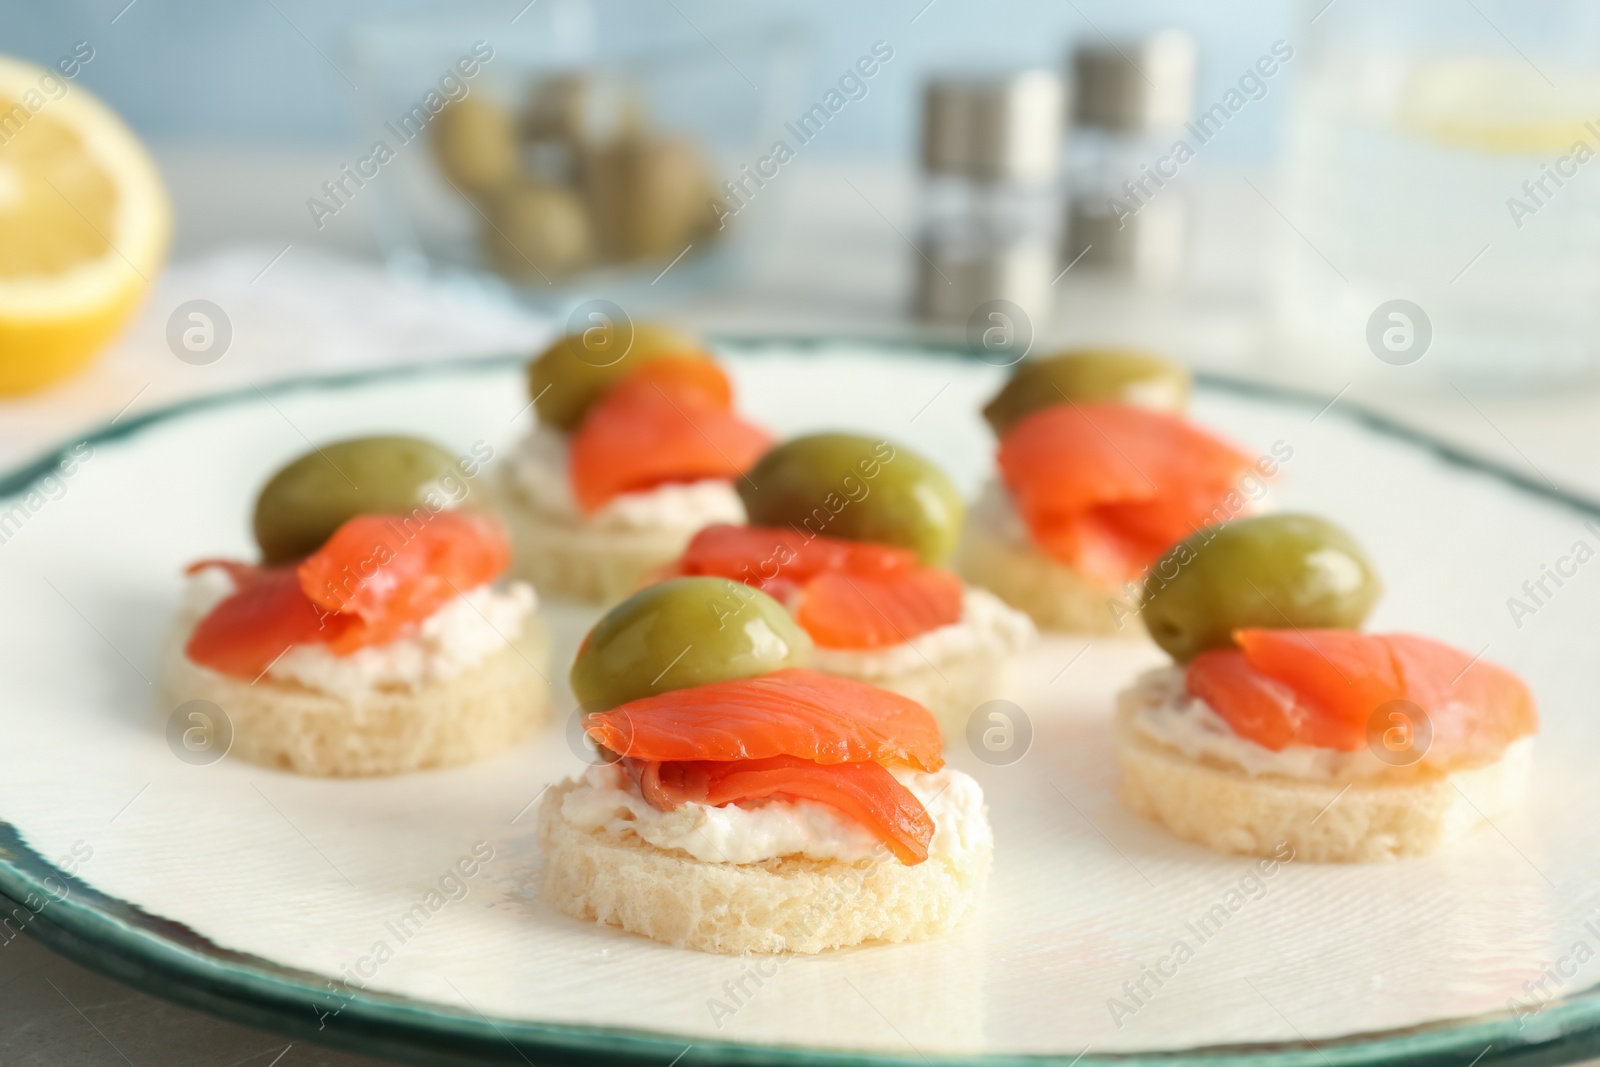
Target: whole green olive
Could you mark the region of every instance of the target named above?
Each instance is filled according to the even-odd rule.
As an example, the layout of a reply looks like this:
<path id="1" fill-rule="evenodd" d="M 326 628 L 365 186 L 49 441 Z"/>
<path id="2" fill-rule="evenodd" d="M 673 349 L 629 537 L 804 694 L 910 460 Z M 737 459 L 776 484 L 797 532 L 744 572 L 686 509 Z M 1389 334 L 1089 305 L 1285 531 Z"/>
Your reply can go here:
<path id="1" fill-rule="evenodd" d="M 1064 403 L 1125 403 L 1178 414 L 1186 408 L 1190 387 L 1190 373 L 1181 365 L 1157 355 L 1132 349 L 1095 348 L 1070 350 L 1020 363 L 1007 383 L 982 410 L 997 436 L 1003 436 L 1013 425 L 1040 409 Z"/>
<path id="2" fill-rule="evenodd" d="M 259 493 L 253 516 L 253 530 L 265 564 L 274 565 L 302 558 L 317 550 L 345 521 L 362 514 L 409 513 L 422 504 L 436 508 L 458 502 L 466 487 L 456 457 L 431 441 L 405 436 L 374 436 L 340 441 L 315 448 L 276 471 Z"/>
<path id="3" fill-rule="evenodd" d="M 827 433 L 795 438 L 772 449 L 736 484 L 752 525 L 788 527 L 807 533 L 894 545 L 914 550 L 925 565 L 937 565 L 951 555 L 959 536 L 963 515 L 963 500 L 949 477 L 932 462 L 906 448 L 881 439 L 844 433 Z"/>
<path id="4" fill-rule="evenodd" d="M 528 388 L 540 421 L 566 432 L 574 430 L 605 391 L 642 362 L 667 355 L 710 358 L 701 344 L 689 337 L 659 325 L 618 320 L 596 313 L 594 325 L 582 331 L 563 335 L 528 364 Z"/>
<path id="5" fill-rule="evenodd" d="M 1358 629 L 1383 591 L 1371 560 L 1348 532 L 1321 517 L 1301 514 L 1274 514 L 1239 520 L 1200 530 L 1171 549 L 1146 575 L 1142 617 L 1153 640 L 1177 661 L 1186 662 L 1204 650 L 1230 646 L 1235 628 Z"/>
<path id="6" fill-rule="evenodd" d="M 724 578 L 689 577 L 670 580 L 641 590 L 609 611 L 587 634 L 577 652 L 569 675 L 574 694 L 587 711 L 600 711 L 653 694 L 721 681 L 753 677 L 809 663 L 812 641 L 777 601 L 756 589 Z"/>

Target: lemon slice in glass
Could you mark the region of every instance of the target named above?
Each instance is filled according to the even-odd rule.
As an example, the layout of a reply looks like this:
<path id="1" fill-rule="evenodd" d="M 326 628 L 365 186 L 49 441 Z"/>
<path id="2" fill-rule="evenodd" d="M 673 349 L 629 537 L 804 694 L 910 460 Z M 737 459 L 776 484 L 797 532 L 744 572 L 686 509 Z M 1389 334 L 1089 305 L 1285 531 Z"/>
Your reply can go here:
<path id="1" fill-rule="evenodd" d="M 1586 120 L 1600 113 L 1600 78 L 1590 72 L 1550 70 L 1553 86 L 1536 69 L 1523 61 L 1465 57 L 1427 61 L 1412 72 L 1401 98 L 1399 117 L 1401 125 L 1414 133 L 1440 143 L 1490 154 L 1552 156 L 1569 151 L 1578 140 L 1587 141 L 1592 149 L 1600 147 L 1600 134 L 1585 127 Z"/>

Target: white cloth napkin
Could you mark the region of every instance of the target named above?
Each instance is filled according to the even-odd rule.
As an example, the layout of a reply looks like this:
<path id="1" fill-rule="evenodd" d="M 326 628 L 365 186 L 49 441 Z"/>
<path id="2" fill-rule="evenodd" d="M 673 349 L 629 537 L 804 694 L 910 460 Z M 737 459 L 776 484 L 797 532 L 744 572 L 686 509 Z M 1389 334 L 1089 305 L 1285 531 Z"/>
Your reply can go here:
<path id="1" fill-rule="evenodd" d="M 185 396 L 247 387 L 287 376 L 339 372 L 357 368 L 459 357 L 528 352 L 548 338 L 552 320 L 517 304 L 508 294 L 474 278 L 437 279 L 421 273 L 294 246 L 243 246 L 173 265 L 156 278 L 142 307 L 120 337 L 84 371 L 40 394 L 0 400 L 0 469 L 14 467 L 79 432 L 112 419 L 121 420 Z M 233 336 L 223 356 L 199 366 L 178 359 L 168 341 L 168 324 L 182 304 L 195 299 L 209 300 L 225 314 Z"/>

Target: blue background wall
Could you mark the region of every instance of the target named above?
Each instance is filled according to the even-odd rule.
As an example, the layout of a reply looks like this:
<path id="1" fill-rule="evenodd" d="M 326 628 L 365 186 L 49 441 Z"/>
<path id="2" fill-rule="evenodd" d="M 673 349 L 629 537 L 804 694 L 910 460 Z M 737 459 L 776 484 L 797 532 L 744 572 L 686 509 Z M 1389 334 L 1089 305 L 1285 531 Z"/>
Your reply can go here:
<path id="1" fill-rule="evenodd" d="M 79 40 L 89 40 L 97 54 L 81 78 L 153 142 L 322 146 L 357 143 L 365 138 L 356 93 L 317 51 L 344 67 L 351 25 L 404 11 L 439 14 L 457 9 L 438 3 L 385 3 L 367 0 L 140 0 L 124 11 L 125 0 L 0 0 L 0 51 L 49 64 Z M 813 100 L 877 38 L 892 41 L 896 60 L 874 84 L 875 106 L 847 109 L 818 148 L 819 155 L 903 157 L 914 150 L 916 105 L 924 71 L 975 66 L 1058 65 L 1072 42 L 1172 25 L 1192 30 L 1202 47 L 1198 101 L 1211 103 L 1277 38 L 1290 38 L 1295 11 L 1293 0 L 1218 0 L 1203 4 L 1172 0 L 938 0 L 924 11 L 925 0 L 815 0 L 800 8 L 745 2 L 694 5 L 677 1 L 715 40 L 718 17 L 756 10 L 796 11 L 811 26 L 814 88 L 804 94 Z M 1213 150 L 1217 162 L 1257 163 L 1270 157 L 1288 94 L 1275 87 Z M 542 32 L 537 16 L 557 0 L 536 0 L 542 5 L 505 32 L 525 36 Z M 667 0 L 644 0 L 637 7 L 680 20 Z M 526 0 L 506 0 L 487 9 L 508 21 Z M 625 15 L 632 5 L 598 0 L 609 13 Z M 731 68 L 726 70 L 730 92 L 746 90 Z M 738 64 L 738 47 L 730 46 L 729 59 Z"/>

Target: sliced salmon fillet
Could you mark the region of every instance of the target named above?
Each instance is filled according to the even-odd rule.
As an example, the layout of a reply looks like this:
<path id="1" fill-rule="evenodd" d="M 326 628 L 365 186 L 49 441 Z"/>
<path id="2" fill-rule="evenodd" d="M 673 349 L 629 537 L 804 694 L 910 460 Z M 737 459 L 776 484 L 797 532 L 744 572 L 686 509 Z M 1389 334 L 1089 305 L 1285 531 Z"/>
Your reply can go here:
<path id="1" fill-rule="evenodd" d="M 1357 750 L 1367 743 L 1367 719 L 1357 720 L 1331 716 L 1320 710 L 1291 686 L 1253 667 L 1243 651 L 1231 648 L 1206 651 L 1191 662 L 1185 676 L 1188 695 L 1206 702 L 1239 736 L 1277 752 L 1293 744 L 1347 751 Z"/>
<path id="2" fill-rule="evenodd" d="M 1374 710 L 1388 701 L 1406 698 L 1406 688 L 1394 662 L 1388 643 L 1381 636 L 1340 629 L 1291 630 L 1279 629 L 1235 630 L 1234 640 L 1254 669 L 1291 687 L 1322 719 L 1354 724 L 1364 735 L 1365 725 Z"/>
<path id="3" fill-rule="evenodd" d="M 1039 410 L 1016 424 L 1001 441 L 997 458 L 1002 479 L 1039 548 L 1107 587 L 1132 580 L 1179 540 L 1227 512 L 1224 503 L 1252 462 L 1242 452 L 1175 416 L 1137 406 L 1105 404 L 1061 404 Z"/>
<path id="4" fill-rule="evenodd" d="M 771 436 L 738 416 L 731 408 L 731 388 L 724 373 L 709 360 L 665 358 L 643 363 L 591 408 L 569 441 L 569 476 L 577 504 L 586 513 L 593 513 L 616 496 L 669 483 L 741 476 L 772 445 Z"/>
<path id="5" fill-rule="evenodd" d="M 768 675 L 678 689 L 633 701 L 584 717 L 585 732 L 598 744 L 622 756 L 645 761 L 750 760 L 789 755 L 827 765 L 873 761 L 913 765 L 927 772 L 943 767 L 941 731 L 930 712 L 917 702 L 867 683 L 793 667 Z"/>
<path id="6" fill-rule="evenodd" d="M 237 589 L 198 623 L 185 649 L 191 661 L 231 675 L 255 678 L 293 645 L 322 645 L 338 656 L 405 636 L 450 600 L 499 576 L 510 564 L 510 548 L 504 531 L 493 517 L 467 511 L 443 511 L 426 516 L 360 516 L 344 523 L 320 549 L 298 565 L 266 569 L 225 563 Z"/>
<path id="7" fill-rule="evenodd" d="M 873 761 L 824 765 L 788 754 L 753 760 L 657 762 L 629 760 L 625 763 L 647 801 L 660 810 L 674 810 L 689 801 L 717 807 L 773 798 L 810 800 L 831 806 L 881 839 L 901 862 L 909 866 L 926 860 L 935 825 L 922 803 L 883 766 Z"/>
<path id="8" fill-rule="evenodd" d="M 1531 693 L 1521 679 L 1501 666 L 1473 658 L 1462 651 L 1422 637 L 1395 633 L 1386 637 L 1406 687 L 1408 699 L 1428 711 L 1432 723 L 1434 747 L 1447 752 L 1498 753 L 1517 738 L 1536 732 L 1539 716 Z"/>
<path id="9" fill-rule="evenodd" d="M 918 635 L 959 621 L 963 613 L 963 585 L 953 573 L 925 568 L 887 576 L 855 575 L 844 572 L 828 572 L 809 581 L 801 592 L 794 617 L 819 646 L 846 649 L 871 649 L 901 644 Z"/>
<path id="10" fill-rule="evenodd" d="M 782 597 L 821 574 L 838 570 L 867 577 L 914 571 L 919 566 L 916 554 L 909 549 L 772 527 L 719 524 L 702 529 L 692 539 L 673 571 L 676 575 L 725 577 Z"/>
<path id="11" fill-rule="evenodd" d="M 732 385 L 724 371 L 712 360 L 702 355 L 665 356 L 641 363 L 623 379 L 632 389 L 648 384 L 658 385 L 678 395 L 691 393 L 707 404 L 725 409 L 731 408 L 733 399 Z"/>
<path id="12" fill-rule="evenodd" d="M 297 567 L 303 591 L 321 609 L 356 618 L 357 622 L 327 643 L 336 655 L 396 639 L 456 597 L 497 577 L 510 566 L 510 545 L 503 529 L 494 517 L 471 511 L 441 511 L 426 519 L 386 516 L 359 516 L 344 523 L 321 548 Z"/>
<path id="13" fill-rule="evenodd" d="M 294 566 L 264 569 L 245 566 L 229 569 L 235 579 L 235 592 L 219 603 L 194 627 L 184 651 L 191 661 L 221 673 L 253 680 L 294 645 L 319 644 L 341 632 L 355 620 L 329 615 L 307 599 Z"/>
<path id="14" fill-rule="evenodd" d="M 795 602 L 795 618 L 820 646 L 847 649 L 878 648 L 901 643 L 931 630 L 960 621 L 964 610 L 962 582 L 950 573 L 920 566 L 915 553 L 904 548 L 769 527 L 717 525 L 698 532 L 675 568 L 676 574 L 724 577 L 754 586 L 786 602 Z"/>
<path id="15" fill-rule="evenodd" d="M 1537 729 L 1537 712 L 1526 684 L 1509 672 L 1435 640 L 1404 634 L 1378 635 L 1341 630 L 1300 631 L 1256 629 L 1235 631 L 1236 648 L 1207 651 L 1190 662 L 1185 676 L 1188 694 L 1205 702 L 1239 735 L 1277 752 L 1293 743 L 1353 752 L 1368 744 L 1368 724 L 1383 705 L 1401 699 L 1419 707 L 1427 717 L 1432 735 L 1427 754 L 1429 762 L 1444 766 L 1481 765 L 1496 760 L 1510 742 Z"/>

